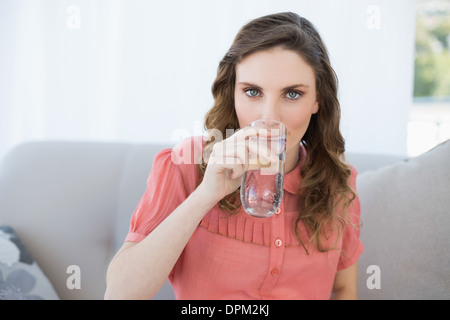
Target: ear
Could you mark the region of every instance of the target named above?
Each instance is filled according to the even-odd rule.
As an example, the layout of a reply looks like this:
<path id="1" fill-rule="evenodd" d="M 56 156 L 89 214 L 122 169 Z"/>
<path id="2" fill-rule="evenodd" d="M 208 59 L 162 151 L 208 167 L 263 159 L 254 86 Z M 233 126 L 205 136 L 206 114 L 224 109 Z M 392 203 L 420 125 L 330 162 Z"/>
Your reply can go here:
<path id="1" fill-rule="evenodd" d="M 319 110 L 319 103 L 316 99 L 316 101 L 313 106 L 312 110 L 312 114 L 316 114 Z"/>

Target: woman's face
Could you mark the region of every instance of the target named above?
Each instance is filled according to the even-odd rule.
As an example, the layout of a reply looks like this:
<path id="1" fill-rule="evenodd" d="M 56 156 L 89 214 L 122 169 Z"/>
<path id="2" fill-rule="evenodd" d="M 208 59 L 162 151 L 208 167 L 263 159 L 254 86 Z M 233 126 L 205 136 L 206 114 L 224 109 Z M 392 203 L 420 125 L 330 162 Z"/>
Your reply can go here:
<path id="1" fill-rule="evenodd" d="M 316 99 L 315 77 L 313 68 L 307 64 L 303 58 L 294 51 L 277 47 L 272 49 L 256 52 L 243 59 L 236 67 L 236 79 L 234 96 L 236 113 L 241 128 L 248 126 L 255 120 L 262 118 L 268 118 L 280 121 L 287 127 L 287 155 L 298 152 L 299 144 L 308 127 L 312 115 L 318 112 L 319 105 Z"/>

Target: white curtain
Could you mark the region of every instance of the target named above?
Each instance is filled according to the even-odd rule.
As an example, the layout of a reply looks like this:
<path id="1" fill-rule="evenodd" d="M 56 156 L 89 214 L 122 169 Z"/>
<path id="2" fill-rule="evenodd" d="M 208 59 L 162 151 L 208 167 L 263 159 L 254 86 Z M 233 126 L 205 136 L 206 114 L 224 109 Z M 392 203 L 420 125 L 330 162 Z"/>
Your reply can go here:
<path id="1" fill-rule="evenodd" d="M 408 0 L 317 0 L 242 1 L 238 0 L 175 0 L 169 1 L 117 0 L 0 0 L 0 156 L 16 145 L 31 140 L 71 140 L 145 142 L 170 142 L 184 135 L 200 133 L 204 115 L 212 104 L 211 87 L 218 63 L 238 30 L 247 21 L 265 14 L 283 11 L 294 11 L 312 21 L 324 38 L 340 80 L 340 95 L 343 112 L 342 130 L 347 141 L 347 150 L 357 152 L 406 153 L 406 130 L 412 91 L 414 40 L 414 1 Z"/>

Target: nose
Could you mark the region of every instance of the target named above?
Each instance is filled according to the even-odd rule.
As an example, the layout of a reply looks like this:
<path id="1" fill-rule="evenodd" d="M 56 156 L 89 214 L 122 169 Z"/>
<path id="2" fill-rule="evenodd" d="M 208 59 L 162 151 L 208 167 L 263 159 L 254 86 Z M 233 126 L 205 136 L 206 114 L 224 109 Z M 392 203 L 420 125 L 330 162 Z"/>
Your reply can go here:
<path id="1" fill-rule="evenodd" d="M 264 118 L 271 119 L 279 121 L 281 121 L 281 116 L 279 108 L 277 102 L 273 99 L 266 99 L 261 109 L 261 114 L 260 118 Z"/>

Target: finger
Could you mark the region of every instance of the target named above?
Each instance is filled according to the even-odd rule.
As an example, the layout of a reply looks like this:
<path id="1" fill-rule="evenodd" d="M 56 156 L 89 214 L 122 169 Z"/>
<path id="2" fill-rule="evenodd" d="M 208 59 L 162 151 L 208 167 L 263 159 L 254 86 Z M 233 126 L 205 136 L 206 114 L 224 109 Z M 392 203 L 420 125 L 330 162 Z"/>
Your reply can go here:
<path id="1" fill-rule="evenodd" d="M 226 143 L 216 149 L 216 162 L 219 164 L 227 162 L 227 164 L 243 164 L 243 170 L 254 170 L 262 168 L 269 168 L 277 165 L 279 161 L 279 156 L 264 144 L 260 144 L 253 139 L 251 139 L 244 142 L 240 142 L 236 144 Z M 226 149 L 218 149 L 221 147 Z"/>
<path id="2" fill-rule="evenodd" d="M 246 170 L 244 167 L 244 165 L 235 165 L 232 170 L 232 172 L 230 176 L 230 178 L 234 180 L 235 179 L 241 178 Z"/>
<path id="3" fill-rule="evenodd" d="M 231 139 L 229 138 L 234 138 L 238 140 L 246 140 L 251 137 L 257 137 L 258 133 L 256 128 L 248 126 L 237 130 L 232 136 L 225 140 Z"/>
<path id="4" fill-rule="evenodd" d="M 257 162 L 263 165 L 270 165 L 271 162 L 275 162 L 279 160 L 276 150 L 276 148 L 272 148 L 272 146 L 265 141 L 261 141 L 254 139 L 248 139 L 248 146 L 250 163 L 254 163 Z"/>
<path id="5" fill-rule="evenodd" d="M 245 171 L 244 164 L 242 164 L 238 158 L 230 157 L 226 157 L 223 159 L 224 163 L 220 165 L 221 170 L 230 171 L 231 173 L 229 176 L 230 179 L 234 180 L 241 177 L 243 175 Z"/>
<path id="6" fill-rule="evenodd" d="M 234 157 L 237 159 L 239 159 L 239 163 L 244 165 L 248 164 L 248 157 L 249 152 L 245 142 L 243 141 L 236 144 L 228 144 L 223 147 L 225 147 L 224 154 L 225 157 Z"/>
<path id="7" fill-rule="evenodd" d="M 279 162 L 279 155 L 271 149 L 271 147 L 266 140 L 261 141 L 255 138 L 243 141 L 237 141 L 237 139 L 228 139 L 214 145 L 212 157 L 209 162 L 213 161 L 216 164 L 220 166 L 238 164 L 242 165 L 242 170 L 254 170 L 262 168 L 269 168 L 275 165 Z"/>
<path id="8" fill-rule="evenodd" d="M 219 143 L 215 145 L 211 154 L 208 164 L 215 164 L 223 167 L 224 168 L 231 168 L 228 166 L 237 165 L 242 165 L 246 163 L 245 154 L 245 146 L 243 151 L 241 146 L 239 147 L 240 151 L 237 153 L 237 146 L 228 146 L 223 143 Z"/>

